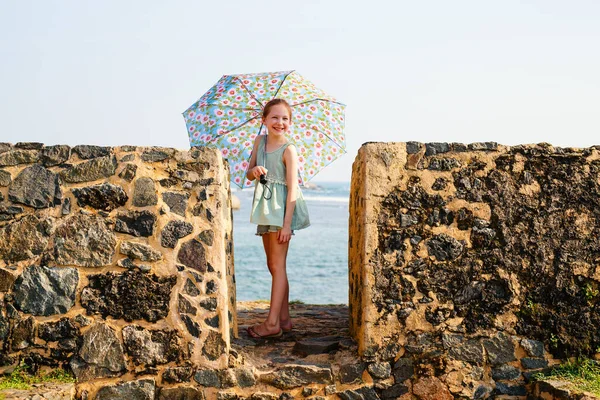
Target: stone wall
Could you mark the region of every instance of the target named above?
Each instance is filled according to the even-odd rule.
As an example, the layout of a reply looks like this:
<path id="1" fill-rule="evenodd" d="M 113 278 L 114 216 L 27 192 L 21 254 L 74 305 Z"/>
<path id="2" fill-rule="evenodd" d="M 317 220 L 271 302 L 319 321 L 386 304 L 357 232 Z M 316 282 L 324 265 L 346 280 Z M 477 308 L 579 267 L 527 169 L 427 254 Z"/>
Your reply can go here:
<path id="1" fill-rule="evenodd" d="M 164 386 L 183 381 L 198 368 L 227 369 L 231 337 L 237 335 L 233 262 L 232 222 L 228 167 L 218 151 L 201 148 L 182 151 L 166 148 L 124 146 L 111 148 L 94 146 L 47 146 L 37 143 L 2 144 L 0 151 L 0 373 L 22 363 L 34 370 L 46 366 L 71 368 L 77 377 L 79 393 L 96 393 L 98 380 L 104 386 L 144 374 L 153 387 L 156 382 Z"/>
<path id="2" fill-rule="evenodd" d="M 383 392 L 391 398 L 405 394 L 425 398 L 483 398 L 489 395 L 525 395 L 530 374 L 553 363 L 558 359 L 581 354 L 591 356 L 600 350 L 600 146 L 584 149 L 558 148 L 545 144 L 508 147 L 490 143 L 459 144 L 410 142 L 406 143 L 366 143 L 360 150 L 353 167 L 350 206 L 349 264 L 350 329 L 364 359 L 391 365 L 394 384 Z M 437 393 L 435 397 L 427 397 L 427 393 Z"/>

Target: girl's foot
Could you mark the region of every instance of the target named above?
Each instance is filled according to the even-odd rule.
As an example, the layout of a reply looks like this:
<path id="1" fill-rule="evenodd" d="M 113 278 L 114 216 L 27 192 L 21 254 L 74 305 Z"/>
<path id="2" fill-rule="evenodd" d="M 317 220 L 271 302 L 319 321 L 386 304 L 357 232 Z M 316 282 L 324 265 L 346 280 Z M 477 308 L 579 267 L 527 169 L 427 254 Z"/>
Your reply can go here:
<path id="1" fill-rule="evenodd" d="M 271 332 L 266 330 L 265 326 L 261 324 L 262 325 L 258 325 L 247 327 L 247 331 L 250 337 L 258 339 L 262 339 L 273 338 L 281 337 L 283 333 L 282 328 L 275 332 Z"/>
<path id="2" fill-rule="evenodd" d="M 286 333 L 291 332 L 293 327 L 291 320 L 286 320 L 288 321 L 281 321 L 280 325 L 283 332 Z"/>

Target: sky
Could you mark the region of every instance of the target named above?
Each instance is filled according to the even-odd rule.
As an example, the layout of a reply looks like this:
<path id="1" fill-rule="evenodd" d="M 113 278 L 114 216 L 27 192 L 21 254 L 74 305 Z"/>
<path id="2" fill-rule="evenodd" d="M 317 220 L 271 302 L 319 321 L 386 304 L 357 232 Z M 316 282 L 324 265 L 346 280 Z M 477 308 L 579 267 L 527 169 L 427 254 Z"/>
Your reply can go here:
<path id="1" fill-rule="evenodd" d="M 313 181 L 348 181 L 358 149 L 367 141 L 470 142 L 493 141 L 507 145 L 545 142 L 562 147 L 585 147 L 600 144 L 600 1 L 536 0 L 469 1 L 339 0 L 263 1 L 241 0 L 213 1 L 155 0 L 0 0 L 0 142 L 42 142 L 47 145 L 66 144 L 165 146 L 181 149 L 190 148 L 182 113 L 225 74 L 295 70 L 346 105 L 347 154 L 318 174 Z"/>

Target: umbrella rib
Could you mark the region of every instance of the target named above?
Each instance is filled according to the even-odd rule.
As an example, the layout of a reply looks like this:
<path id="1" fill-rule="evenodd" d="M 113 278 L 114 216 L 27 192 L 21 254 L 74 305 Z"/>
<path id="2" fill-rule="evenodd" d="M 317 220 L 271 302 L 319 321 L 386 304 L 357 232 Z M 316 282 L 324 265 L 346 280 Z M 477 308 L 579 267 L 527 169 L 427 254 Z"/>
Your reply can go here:
<path id="1" fill-rule="evenodd" d="M 263 104 L 257 99 L 254 95 L 247 87 L 238 77 L 234 76 L 234 79 L 238 81 L 239 81 L 240 84 L 253 99 L 257 101 L 257 103 L 262 107 L 260 108 L 264 108 Z"/>
<path id="2" fill-rule="evenodd" d="M 247 124 L 251 121 L 259 117 L 257 116 L 256 116 L 252 118 L 233 128 L 225 132 L 224 132 L 220 135 L 219 136 L 223 135 L 228 134 L 241 127 Z M 262 125 L 261 126 L 262 128 Z"/>
<path id="3" fill-rule="evenodd" d="M 316 129 L 311 126 L 310 129 L 314 131 L 322 134 L 325 136 L 334 144 L 344 153 L 347 153 L 347 151 L 339 144 L 329 135 L 327 133 L 323 132 L 318 129 Z"/>
<path id="4" fill-rule="evenodd" d="M 275 99 L 280 90 L 288 76 L 294 72 L 294 69 L 287 74 L 285 76 L 282 80 L 281 83 L 277 89 L 273 97 L 273 99 Z"/>

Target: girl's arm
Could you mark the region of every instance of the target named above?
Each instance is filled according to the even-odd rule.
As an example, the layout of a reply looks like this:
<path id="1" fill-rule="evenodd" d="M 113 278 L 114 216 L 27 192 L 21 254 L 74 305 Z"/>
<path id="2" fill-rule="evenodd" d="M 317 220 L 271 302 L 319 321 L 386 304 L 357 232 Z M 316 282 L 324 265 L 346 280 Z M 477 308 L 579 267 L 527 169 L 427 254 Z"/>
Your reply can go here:
<path id="1" fill-rule="evenodd" d="M 251 181 L 258 178 L 262 175 L 267 173 L 267 169 L 265 167 L 256 165 L 257 161 L 257 153 L 258 145 L 262 137 L 260 134 L 255 139 L 255 140 L 251 156 L 246 174 L 246 178 Z"/>
<path id="2" fill-rule="evenodd" d="M 287 193 L 285 213 L 283 227 L 279 232 L 278 238 L 280 243 L 288 242 L 291 238 L 291 227 L 295 206 L 298 187 L 298 158 L 297 151 L 294 145 L 290 145 L 285 149 L 283 157 L 286 168 L 286 173 Z"/>

